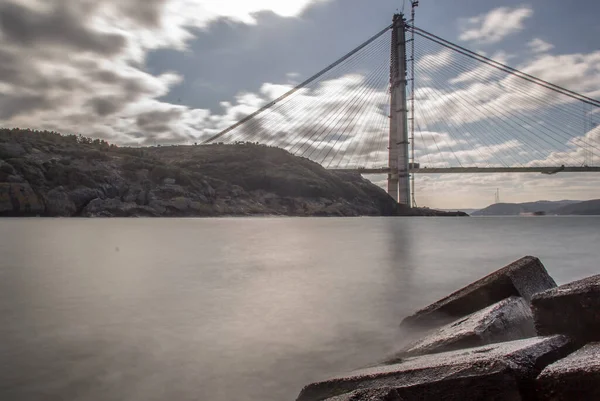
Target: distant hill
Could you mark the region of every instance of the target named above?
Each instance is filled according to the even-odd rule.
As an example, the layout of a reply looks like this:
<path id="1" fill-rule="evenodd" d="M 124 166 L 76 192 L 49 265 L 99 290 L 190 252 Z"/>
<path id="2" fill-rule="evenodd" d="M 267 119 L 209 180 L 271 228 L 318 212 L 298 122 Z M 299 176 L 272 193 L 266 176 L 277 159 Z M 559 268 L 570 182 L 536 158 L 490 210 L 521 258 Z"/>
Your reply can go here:
<path id="1" fill-rule="evenodd" d="M 472 213 L 473 216 L 512 216 L 527 213 L 543 212 L 547 214 L 555 214 L 554 211 L 560 208 L 580 203 L 582 201 L 568 200 L 563 200 L 559 201 L 543 201 L 520 203 L 501 203 L 493 204 L 483 209 Z"/>
<path id="2" fill-rule="evenodd" d="M 594 199 L 596 200 L 591 200 L 563 206 L 559 208 L 554 210 L 552 214 L 563 215 L 600 215 L 600 199 Z"/>

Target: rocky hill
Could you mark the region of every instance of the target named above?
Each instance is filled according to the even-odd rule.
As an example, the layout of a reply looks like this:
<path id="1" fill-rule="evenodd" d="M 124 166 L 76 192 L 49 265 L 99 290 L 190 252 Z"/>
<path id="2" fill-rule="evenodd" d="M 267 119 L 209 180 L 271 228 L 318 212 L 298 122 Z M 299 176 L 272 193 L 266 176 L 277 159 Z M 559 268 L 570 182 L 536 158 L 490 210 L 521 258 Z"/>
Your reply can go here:
<path id="1" fill-rule="evenodd" d="M 600 199 L 593 200 L 585 201 L 564 206 L 554 210 L 551 214 L 562 215 L 600 215 Z"/>
<path id="2" fill-rule="evenodd" d="M 307 159 L 296 157 L 281 149 L 252 144 L 193 146 L 169 146 L 146 148 L 116 147 L 98 139 L 94 140 L 79 136 L 63 136 L 56 133 L 14 129 L 0 131 L 0 216 L 172 216 L 270 215 L 318 216 L 399 215 L 426 214 L 400 206 L 380 188 L 356 174 L 334 173 Z"/>

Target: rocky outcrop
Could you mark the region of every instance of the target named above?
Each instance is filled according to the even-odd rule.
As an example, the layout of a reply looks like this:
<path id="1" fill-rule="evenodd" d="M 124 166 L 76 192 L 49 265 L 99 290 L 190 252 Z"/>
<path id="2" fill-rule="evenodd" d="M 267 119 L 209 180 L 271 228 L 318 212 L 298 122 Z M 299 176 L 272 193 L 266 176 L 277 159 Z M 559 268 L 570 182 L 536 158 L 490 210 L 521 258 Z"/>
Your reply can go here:
<path id="1" fill-rule="evenodd" d="M 537 258 L 525 257 L 477 281 L 412 315 L 401 328 L 403 334 L 420 337 L 417 341 L 407 345 L 391 357 L 373 366 L 307 385 L 300 393 L 298 401 L 335 400 L 420 400 L 424 401 L 445 400 L 522 400 L 526 401 L 553 400 L 600 400 L 600 343 L 596 342 L 599 337 L 600 275 L 558 287 Z M 466 315 L 443 326 L 450 317 Z"/>
<path id="2" fill-rule="evenodd" d="M 383 190 L 357 174 L 330 171 L 307 159 L 294 156 L 281 149 L 251 144 L 196 146 L 171 146 L 147 148 L 120 148 L 98 140 L 93 141 L 82 137 L 64 136 L 49 132 L 36 132 L 25 130 L 0 130 L 0 216 L 181 216 L 258 215 L 325 216 L 346 216 L 437 215 L 437 211 L 426 209 L 409 209 L 399 205 Z"/>

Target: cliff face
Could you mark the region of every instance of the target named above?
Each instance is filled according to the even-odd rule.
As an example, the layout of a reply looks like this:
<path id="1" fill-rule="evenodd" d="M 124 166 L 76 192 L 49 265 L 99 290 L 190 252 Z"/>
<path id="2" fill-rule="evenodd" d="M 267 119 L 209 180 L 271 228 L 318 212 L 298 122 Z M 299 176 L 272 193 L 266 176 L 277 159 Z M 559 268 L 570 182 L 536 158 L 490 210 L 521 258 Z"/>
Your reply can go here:
<path id="1" fill-rule="evenodd" d="M 358 175 L 334 173 L 307 159 L 296 157 L 283 150 L 251 144 L 196 146 L 178 146 L 147 148 L 118 148 L 101 141 L 92 141 L 85 138 L 24 130 L 0 130 L 0 216 L 188 216 L 247 215 L 340 216 L 408 214 L 409 210 L 398 205 L 381 189 Z"/>

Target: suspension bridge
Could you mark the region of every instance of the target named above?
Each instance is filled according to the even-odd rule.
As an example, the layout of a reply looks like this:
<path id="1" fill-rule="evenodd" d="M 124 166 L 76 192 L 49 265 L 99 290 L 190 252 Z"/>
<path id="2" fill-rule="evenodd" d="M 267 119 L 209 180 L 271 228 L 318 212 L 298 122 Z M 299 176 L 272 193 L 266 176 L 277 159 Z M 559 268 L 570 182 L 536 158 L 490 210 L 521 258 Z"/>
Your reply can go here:
<path id="1" fill-rule="evenodd" d="M 419 4 L 414 0 L 411 15 L 395 14 L 391 24 L 333 63 L 224 130 L 214 134 L 202 143 L 256 142 L 285 149 L 295 155 L 308 158 L 329 169 L 371 174 L 387 174 L 387 192 L 401 204 L 415 205 L 415 174 L 476 173 L 523 173 L 600 172 L 600 101 L 534 76 L 527 68 L 520 70 L 451 42 L 414 25 L 415 7 Z"/>

